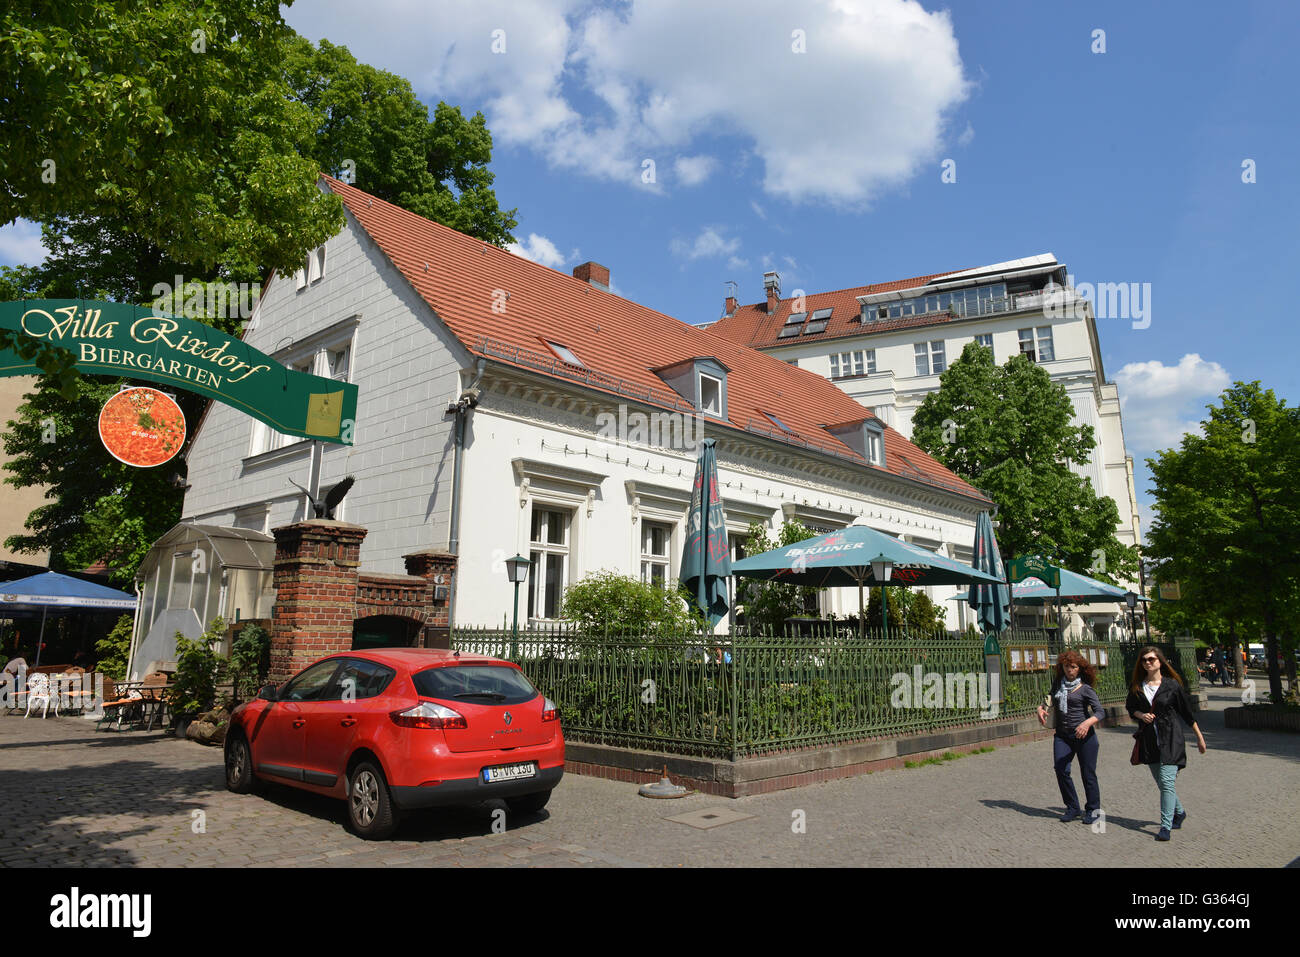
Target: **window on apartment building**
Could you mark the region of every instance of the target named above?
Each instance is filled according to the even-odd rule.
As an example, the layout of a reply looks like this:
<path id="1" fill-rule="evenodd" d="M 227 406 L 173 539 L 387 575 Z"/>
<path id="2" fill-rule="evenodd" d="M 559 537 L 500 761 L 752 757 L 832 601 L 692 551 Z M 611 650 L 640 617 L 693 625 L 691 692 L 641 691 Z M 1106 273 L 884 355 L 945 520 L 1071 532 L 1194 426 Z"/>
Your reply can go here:
<path id="1" fill-rule="evenodd" d="M 981 335 L 976 335 L 973 340 L 980 345 L 986 347 L 992 354 L 993 348 L 993 338 L 992 334 L 985 334 Z"/>
<path id="2" fill-rule="evenodd" d="M 567 580 L 569 551 L 569 536 L 571 513 L 564 510 L 534 506 L 531 516 L 530 543 L 531 568 L 529 572 L 528 603 L 528 618 L 556 619 L 560 617 L 563 592 Z"/>
<path id="3" fill-rule="evenodd" d="M 1038 362 L 1054 361 L 1054 351 L 1052 337 L 1052 331 L 1050 326 L 1020 329 L 1019 334 L 1020 353 L 1031 361 Z"/>
<path id="4" fill-rule="evenodd" d="M 672 527 L 664 522 L 642 522 L 641 581 L 665 586 L 669 578 L 669 552 Z"/>
<path id="5" fill-rule="evenodd" d="M 884 441 L 883 434 L 868 427 L 865 434 L 867 455 L 868 462 L 877 466 L 884 466 Z"/>
<path id="6" fill-rule="evenodd" d="M 941 339 L 927 343 L 914 343 L 914 350 L 917 375 L 940 374 L 946 369 L 944 343 Z"/>
<path id="7" fill-rule="evenodd" d="M 832 353 L 830 359 L 832 379 L 844 378 L 852 376 L 860 376 L 875 371 L 874 364 L 874 350 L 859 350 L 851 352 Z"/>
<path id="8" fill-rule="evenodd" d="M 328 375 L 333 379 L 338 381 L 347 382 L 349 378 L 350 356 L 350 346 L 346 344 L 338 348 L 326 350 L 326 358 Z"/>

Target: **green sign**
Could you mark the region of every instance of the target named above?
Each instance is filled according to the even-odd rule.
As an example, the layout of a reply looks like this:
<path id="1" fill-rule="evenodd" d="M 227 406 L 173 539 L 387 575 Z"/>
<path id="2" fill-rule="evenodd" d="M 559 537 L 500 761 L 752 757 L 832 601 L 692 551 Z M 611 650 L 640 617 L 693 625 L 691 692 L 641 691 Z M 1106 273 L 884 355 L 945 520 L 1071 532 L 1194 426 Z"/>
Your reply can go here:
<path id="1" fill-rule="evenodd" d="M 1009 580 L 1012 584 L 1020 582 L 1029 577 L 1036 577 L 1043 580 L 1050 588 L 1060 588 L 1060 578 L 1059 569 L 1040 556 L 1017 556 L 1007 565 Z"/>
<path id="2" fill-rule="evenodd" d="M 82 372 L 144 380 L 204 395 L 240 410 L 286 434 L 347 445 L 353 443 L 358 386 L 286 368 L 267 355 L 210 326 L 188 319 L 159 315 L 148 308 L 118 303 L 81 300 L 31 300 L 0 303 L 0 329 L 74 353 L 77 367 Z M 11 349 L 0 349 L 0 376 L 41 374 L 40 368 Z"/>

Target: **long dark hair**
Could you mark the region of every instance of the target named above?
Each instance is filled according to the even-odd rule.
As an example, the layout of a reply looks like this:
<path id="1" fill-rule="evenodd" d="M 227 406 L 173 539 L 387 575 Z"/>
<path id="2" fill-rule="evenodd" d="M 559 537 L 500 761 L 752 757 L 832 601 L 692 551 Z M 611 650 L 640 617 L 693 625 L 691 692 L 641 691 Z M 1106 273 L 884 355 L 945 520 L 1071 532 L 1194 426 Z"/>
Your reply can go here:
<path id="1" fill-rule="evenodd" d="M 1141 693 L 1146 679 L 1146 671 L 1142 660 L 1150 653 L 1155 653 L 1160 662 L 1162 676 L 1174 678 L 1181 686 L 1186 684 L 1160 649 L 1154 646 L 1149 645 L 1144 647 L 1139 651 L 1132 675 L 1130 688 L 1133 693 Z"/>
<path id="2" fill-rule="evenodd" d="M 1056 667 L 1056 676 L 1057 682 L 1064 681 L 1064 665 L 1073 663 L 1079 666 L 1079 676 L 1086 685 L 1094 686 L 1096 677 L 1096 668 L 1076 651 L 1065 651 L 1058 656 Z"/>

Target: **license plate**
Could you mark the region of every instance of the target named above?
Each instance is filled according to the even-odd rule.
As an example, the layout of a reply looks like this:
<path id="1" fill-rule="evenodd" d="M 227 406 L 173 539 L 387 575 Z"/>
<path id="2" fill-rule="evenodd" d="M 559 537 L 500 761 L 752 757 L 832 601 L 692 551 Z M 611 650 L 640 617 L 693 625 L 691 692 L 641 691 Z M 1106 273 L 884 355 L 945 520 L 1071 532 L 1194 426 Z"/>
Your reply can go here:
<path id="1" fill-rule="evenodd" d="M 482 772 L 484 783 L 496 783 L 530 778 L 535 776 L 537 772 L 537 765 L 530 763 L 517 764 L 484 768 Z"/>

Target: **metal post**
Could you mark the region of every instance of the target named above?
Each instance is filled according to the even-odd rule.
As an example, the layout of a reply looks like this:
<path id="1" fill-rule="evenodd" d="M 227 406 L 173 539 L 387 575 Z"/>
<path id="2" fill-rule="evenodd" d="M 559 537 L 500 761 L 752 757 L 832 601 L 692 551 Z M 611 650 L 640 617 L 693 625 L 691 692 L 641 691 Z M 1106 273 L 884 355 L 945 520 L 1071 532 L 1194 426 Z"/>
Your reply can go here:
<path id="1" fill-rule="evenodd" d="M 514 582 L 514 606 L 512 632 L 511 661 L 518 659 L 518 615 L 519 593 L 519 582 Z"/>
<path id="2" fill-rule="evenodd" d="M 888 607 L 886 593 L 886 588 L 882 584 L 881 588 L 882 598 L 882 609 L 883 613 L 882 617 L 883 633 L 884 639 L 888 640 Z"/>

